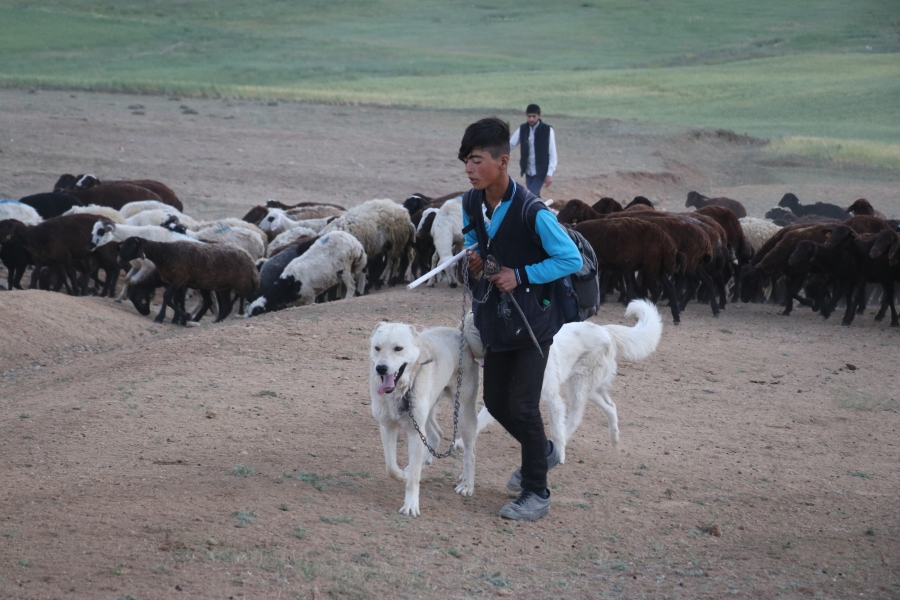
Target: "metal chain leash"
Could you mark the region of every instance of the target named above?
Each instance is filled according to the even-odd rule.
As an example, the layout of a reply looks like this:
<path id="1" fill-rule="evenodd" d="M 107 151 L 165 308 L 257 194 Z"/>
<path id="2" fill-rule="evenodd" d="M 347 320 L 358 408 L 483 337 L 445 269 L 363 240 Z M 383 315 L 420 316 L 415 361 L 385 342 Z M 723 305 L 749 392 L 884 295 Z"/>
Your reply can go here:
<path id="1" fill-rule="evenodd" d="M 454 401 L 454 428 L 452 440 L 447 451 L 439 454 L 428 442 L 415 419 L 413 413 L 411 390 L 407 392 L 406 397 L 409 407 L 408 413 L 414 428 L 421 440 L 433 457 L 440 459 L 445 458 L 451 455 L 454 449 L 458 433 L 458 424 L 460 405 L 459 397 L 461 390 L 463 374 L 463 367 L 462 363 L 464 350 L 466 344 L 465 335 L 465 323 L 467 314 L 466 307 L 466 297 L 470 293 L 469 286 L 468 253 L 462 258 L 463 282 L 462 311 L 460 325 L 460 339 L 457 374 L 457 383 Z M 487 294 L 480 302 L 473 296 L 471 301 L 481 303 L 485 302 L 493 284 L 489 284 Z"/>

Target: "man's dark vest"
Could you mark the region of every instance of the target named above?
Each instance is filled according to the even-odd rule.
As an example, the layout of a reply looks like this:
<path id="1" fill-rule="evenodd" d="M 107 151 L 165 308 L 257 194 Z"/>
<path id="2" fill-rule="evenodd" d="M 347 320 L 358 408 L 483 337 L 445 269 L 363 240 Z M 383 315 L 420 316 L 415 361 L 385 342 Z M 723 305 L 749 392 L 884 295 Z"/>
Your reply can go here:
<path id="1" fill-rule="evenodd" d="M 522 217 L 524 201 L 534 196 L 524 186 L 516 185 L 516 190 L 507 209 L 499 228 L 493 238 L 488 238 L 482 210 L 484 191 L 471 190 L 463 197 L 463 207 L 476 234 L 482 259 L 490 254 L 496 257 L 501 266 L 518 269 L 541 262 L 550 257 L 536 241 Z M 517 310 L 510 301 L 505 301 L 494 285 L 484 303 L 473 302 L 474 321 L 485 347 L 494 352 L 508 351 L 533 346 L 533 342 Z M 560 305 L 554 301 L 556 281 L 545 284 L 530 283 L 517 286 L 510 294 L 515 298 L 526 317 L 540 345 L 548 345 L 565 322 Z M 489 282 L 483 277 L 475 286 L 472 297 L 480 301 L 485 297 Z M 529 212 L 544 209 L 536 203 Z M 505 197 L 512 191 L 508 188 Z"/>
<path id="2" fill-rule="evenodd" d="M 539 121 L 534 132 L 535 156 L 535 176 L 543 179 L 547 175 L 549 167 L 549 145 L 551 126 L 547 125 L 543 121 Z M 528 167 L 530 125 L 523 123 L 520 128 L 519 133 L 519 141 L 521 149 L 520 165 L 521 175 L 525 175 Z"/>

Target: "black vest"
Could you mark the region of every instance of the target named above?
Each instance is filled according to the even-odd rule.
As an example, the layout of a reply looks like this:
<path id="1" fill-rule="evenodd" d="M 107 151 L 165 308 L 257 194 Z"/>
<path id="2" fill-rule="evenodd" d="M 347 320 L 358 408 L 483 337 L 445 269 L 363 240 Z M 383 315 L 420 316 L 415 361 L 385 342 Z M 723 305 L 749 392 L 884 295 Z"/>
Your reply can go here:
<path id="1" fill-rule="evenodd" d="M 551 126 L 547 125 L 543 121 L 539 121 L 534 132 L 535 156 L 535 176 L 543 179 L 547 174 L 549 167 L 549 143 Z M 525 175 L 528 167 L 530 126 L 526 123 L 522 123 L 519 132 L 519 142 L 521 150 L 520 165 L 521 175 Z"/>
<path id="2" fill-rule="evenodd" d="M 534 237 L 522 217 L 523 202 L 534 196 L 525 187 L 510 181 L 510 186 L 515 185 L 516 189 L 508 207 L 499 228 L 493 238 L 488 238 L 482 210 L 484 191 L 471 189 L 463 198 L 463 207 L 476 234 L 481 256 L 493 255 L 502 266 L 517 269 L 541 262 L 549 257 Z M 514 350 L 534 345 L 521 316 L 511 301 L 505 301 L 496 287 L 492 285 L 484 303 L 473 302 L 474 323 L 480 334 L 484 346 L 494 352 Z M 562 308 L 554 299 L 556 281 L 545 284 L 520 284 L 510 294 L 515 298 L 526 317 L 540 345 L 549 344 L 564 323 Z M 473 296 L 477 301 L 483 300 L 490 284 L 485 277 L 475 284 Z M 529 211 L 541 210 L 545 207 L 536 203 Z M 505 198 L 512 191 L 508 188 Z M 527 215 L 530 220 L 535 215 Z"/>

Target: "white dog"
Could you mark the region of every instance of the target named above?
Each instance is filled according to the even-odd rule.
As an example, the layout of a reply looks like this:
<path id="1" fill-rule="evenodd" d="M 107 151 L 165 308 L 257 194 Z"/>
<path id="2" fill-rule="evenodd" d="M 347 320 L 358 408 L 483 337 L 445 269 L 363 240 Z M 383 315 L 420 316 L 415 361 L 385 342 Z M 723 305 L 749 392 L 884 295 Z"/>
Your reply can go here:
<path id="1" fill-rule="evenodd" d="M 442 397 L 449 397 L 451 404 L 456 393 L 460 338 L 460 331 L 451 328 L 440 327 L 417 332 L 412 326 L 400 323 L 381 323 L 371 335 L 370 355 L 372 362 L 370 377 L 370 392 L 373 415 L 379 422 L 387 473 L 392 478 L 406 482 L 405 501 L 399 512 L 411 516 L 419 516 L 419 488 L 421 469 L 432 461 L 412 424 L 410 414 L 415 418 L 430 445 L 436 449 L 441 440 L 441 431 L 436 420 L 438 404 Z M 475 460 L 476 414 L 475 407 L 478 388 L 478 367 L 467 345 L 463 347 L 459 426 L 464 446 L 463 469 L 456 492 L 471 497 L 475 486 Z M 397 465 L 397 435 L 400 428 L 406 431 L 409 461 L 405 471 Z"/>
<path id="2" fill-rule="evenodd" d="M 561 464 L 565 462 L 565 449 L 567 443 L 581 423 L 588 400 L 596 402 L 607 417 L 610 438 L 614 446 L 620 442 L 616 406 L 609 394 L 617 369 L 617 357 L 630 361 L 638 361 L 646 358 L 656 350 L 662 333 L 662 322 L 656 308 L 647 300 L 633 300 L 627 307 L 625 316 L 637 316 L 638 321 L 633 328 L 612 324 L 601 326 L 586 321 L 564 325 L 554 337 L 551 345 L 542 386 L 541 401 L 547 405 L 552 440 L 559 455 Z M 466 337 L 475 357 L 483 358 L 483 346 L 469 314 L 466 324 Z M 477 434 L 495 420 L 484 407 L 478 415 Z M 568 406 L 559 395 L 564 387 Z"/>

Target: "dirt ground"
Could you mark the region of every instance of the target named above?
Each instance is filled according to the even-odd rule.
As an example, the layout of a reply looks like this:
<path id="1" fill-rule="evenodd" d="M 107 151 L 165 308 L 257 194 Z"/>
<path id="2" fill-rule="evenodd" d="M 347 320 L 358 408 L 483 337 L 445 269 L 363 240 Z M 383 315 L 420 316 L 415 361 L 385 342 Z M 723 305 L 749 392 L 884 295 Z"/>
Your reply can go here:
<path id="1" fill-rule="evenodd" d="M 433 290 L 388 289 L 360 298 L 187 329 L 154 323 L 123 303 L 34 291 L 0 293 L 0 598 L 364 598 L 415 597 L 614 598 L 833 597 L 900 598 L 900 462 L 897 331 L 873 321 L 871 310 L 847 329 L 800 307 L 787 319 L 772 305 L 729 305 L 719 319 L 692 303 L 676 328 L 662 307 L 665 328 L 658 352 L 640 364 L 621 363 L 612 395 L 619 408 L 622 449 L 612 450 L 601 410 L 591 407 L 568 449 L 567 462 L 551 473 L 552 513 L 537 523 L 518 524 L 500 520 L 496 511 L 512 497 L 503 487 L 519 456 L 514 442 L 495 424 L 479 440 L 475 496 L 462 499 L 452 491 L 461 466 L 454 456 L 424 471 L 421 518 L 401 517 L 403 485 L 386 477 L 378 430 L 368 401 L 368 337 L 381 319 L 427 326 L 458 324 L 461 294 L 440 285 Z M 436 195 L 466 186 L 455 152 L 462 129 L 477 113 L 12 90 L 0 90 L 0 196 L 13 198 L 50 189 L 59 174 L 89 172 L 108 179 L 146 177 L 170 183 L 193 216 L 239 216 L 267 198 L 357 203 L 373 197 L 403 198 L 415 191 Z M 546 115 L 557 130 L 561 170 L 545 196 L 594 200 L 602 194 L 625 200 L 641 192 L 669 210 L 680 210 L 689 189 L 740 199 L 756 217 L 790 190 L 804 201 L 846 203 L 863 196 L 888 215 L 900 215 L 896 173 L 837 170 L 798 161 L 773 160 L 759 142 L 729 134 Z M 593 321 L 625 323 L 622 306 L 608 302 Z M 452 429 L 449 407 L 443 408 L 444 431 Z"/>

